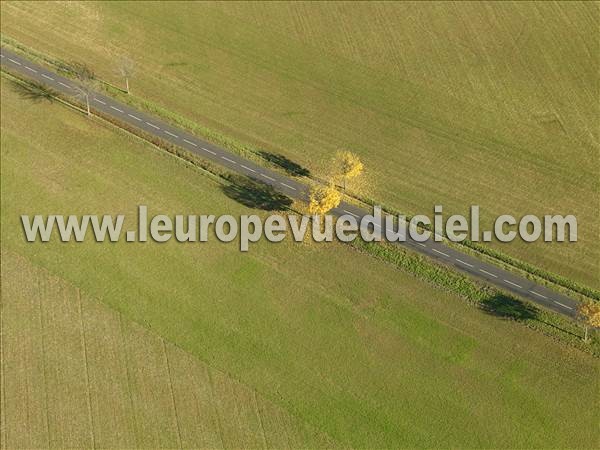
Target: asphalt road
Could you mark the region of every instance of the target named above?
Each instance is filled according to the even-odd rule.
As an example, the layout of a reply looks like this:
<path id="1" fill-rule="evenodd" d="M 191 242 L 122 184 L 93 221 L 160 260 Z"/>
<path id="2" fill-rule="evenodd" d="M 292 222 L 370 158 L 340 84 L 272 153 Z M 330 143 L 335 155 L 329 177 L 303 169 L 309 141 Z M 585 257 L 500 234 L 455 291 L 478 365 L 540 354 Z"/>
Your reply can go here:
<path id="1" fill-rule="evenodd" d="M 258 165 L 240 156 L 218 147 L 167 123 L 158 118 L 134 109 L 100 93 L 91 93 L 90 103 L 92 108 L 109 115 L 182 148 L 199 155 L 203 158 L 226 167 L 230 170 L 260 181 L 272 186 L 278 191 L 292 198 L 306 198 L 308 191 L 307 185 L 287 176 Z M 457 250 L 439 242 L 435 242 L 431 239 L 425 242 L 416 242 L 408 236 L 406 242 L 398 243 L 432 259 L 450 266 L 477 279 L 482 280 L 512 294 L 526 299 L 558 313 L 573 317 L 576 315 L 577 302 L 572 299 L 550 289 Z M 77 96 L 77 83 L 3 48 L 1 54 L 1 67 L 42 83 L 67 96 Z M 348 203 L 343 202 L 331 212 L 337 215 L 351 215 L 359 219 L 372 212 Z"/>

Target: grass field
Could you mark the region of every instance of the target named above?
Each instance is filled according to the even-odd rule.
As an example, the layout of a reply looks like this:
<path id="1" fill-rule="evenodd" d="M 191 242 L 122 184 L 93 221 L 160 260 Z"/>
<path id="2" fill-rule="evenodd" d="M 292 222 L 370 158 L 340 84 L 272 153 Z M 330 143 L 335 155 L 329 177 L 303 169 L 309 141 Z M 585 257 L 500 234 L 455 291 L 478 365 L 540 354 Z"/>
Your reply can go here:
<path id="1" fill-rule="evenodd" d="M 25 100 L 2 78 L 2 332 L 3 440 L 7 445 L 25 438 L 18 430 L 29 429 L 33 440 L 59 446 L 79 442 L 86 447 L 93 438 L 114 446 L 177 442 L 211 446 L 220 435 L 226 447 L 284 445 L 273 438 L 286 436 L 302 445 L 457 447 L 592 447 L 597 440 L 597 407 L 589 400 L 597 397 L 597 360 L 514 322 L 501 320 L 344 245 L 259 244 L 242 256 L 236 246 L 211 242 L 200 244 L 60 244 L 29 245 L 24 242 L 18 216 L 24 213 L 133 213 L 137 204 L 148 204 L 151 212 L 180 213 L 242 214 L 251 211 L 224 195 L 219 184 L 194 168 L 123 133 L 85 117 L 61 105 Z M 213 375 L 212 390 L 216 412 L 194 415 L 190 392 L 206 393 L 206 370 Z M 222 418 L 222 429 L 214 429 L 214 414 Z M 258 432 L 257 420 L 274 431 Z M 112 380 L 117 387 L 103 395 Z"/>
<path id="2" fill-rule="evenodd" d="M 599 200 L 598 101 L 598 8 L 596 3 L 462 3 L 432 4 L 362 3 L 348 7 L 341 3 L 168 3 L 103 2 L 99 3 L 2 2 L 2 34 L 56 58 L 88 62 L 102 78 L 120 86 L 124 82 L 116 74 L 116 60 L 125 53 L 135 60 L 138 69 L 131 82 L 133 93 L 184 117 L 267 152 L 280 153 L 319 175 L 323 165 L 338 148 L 352 148 L 364 158 L 370 183 L 369 196 L 406 213 L 429 213 L 435 204 L 444 204 L 446 214 L 467 211 L 470 204 L 480 204 L 484 222 L 500 214 L 576 214 L 579 224 L 578 244 L 490 244 L 508 254 L 597 289 L 600 253 L 597 205 Z"/>
<path id="3" fill-rule="evenodd" d="M 2 298 L 2 443 L 4 448 L 223 448 L 261 447 L 296 448 L 303 446 L 333 446 L 334 442 L 247 387 L 221 372 L 217 371 L 143 327 L 123 317 L 99 302 L 88 298 L 79 289 L 33 265 L 26 259 L 9 252 L 2 254 L 3 293 Z"/>

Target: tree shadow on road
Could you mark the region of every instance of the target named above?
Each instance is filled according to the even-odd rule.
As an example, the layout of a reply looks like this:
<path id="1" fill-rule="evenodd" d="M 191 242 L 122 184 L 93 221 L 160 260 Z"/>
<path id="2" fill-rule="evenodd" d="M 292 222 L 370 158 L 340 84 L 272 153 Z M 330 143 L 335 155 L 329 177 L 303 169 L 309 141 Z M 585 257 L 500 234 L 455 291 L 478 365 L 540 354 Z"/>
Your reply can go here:
<path id="1" fill-rule="evenodd" d="M 282 168 L 289 174 L 295 176 L 310 176 L 310 171 L 284 156 L 280 154 L 276 154 L 264 151 L 260 151 L 260 156 L 266 160 Z"/>
<path id="2" fill-rule="evenodd" d="M 255 209 L 260 209 L 268 211 L 282 211 L 287 209 L 292 205 L 292 200 L 288 197 L 278 192 L 270 185 L 242 176 L 234 176 L 230 178 L 231 184 L 227 185 L 222 188 L 223 192 L 230 198 L 247 207 Z"/>
<path id="3" fill-rule="evenodd" d="M 11 80 L 11 85 L 13 89 L 22 99 L 29 100 L 36 102 L 40 102 L 45 100 L 49 102 L 53 102 L 58 94 L 57 92 L 41 83 L 33 81 L 27 82 L 19 82 Z"/>

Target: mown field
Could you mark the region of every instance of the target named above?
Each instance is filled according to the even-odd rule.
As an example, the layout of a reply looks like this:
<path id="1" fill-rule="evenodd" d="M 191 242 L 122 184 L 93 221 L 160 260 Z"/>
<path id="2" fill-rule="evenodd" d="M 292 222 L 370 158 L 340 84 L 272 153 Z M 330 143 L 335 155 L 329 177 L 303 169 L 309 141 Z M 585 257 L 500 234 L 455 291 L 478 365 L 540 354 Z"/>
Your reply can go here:
<path id="1" fill-rule="evenodd" d="M 132 217 L 137 204 L 146 204 L 153 213 L 243 214 L 252 211 L 223 194 L 221 186 L 202 172 L 123 133 L 58 104 L 25 100 L 3 77 L 1 86 L 2 212 L 2 443 L 7 446 L 88 446 L 92 438 L 100 446 L 160 445 L 248 447 L 254 446 L 457 447 L 592 447 L 597 440 L 596 378 L 597 360 L 514 322 L 503 320 L 344 245 L 258 244 L 247 254 L 240 254 L 236 245 L 211 242 L 200 244 L 65 243 L 25 244 L 18 216 L 25 213 L 122 213 Z"/>
<path id="2" fill-rule="evenodd" d="M 124 85 L 117 73 L 117 62 L 124 53 L 136 61 L 137 71 L 131 81 L 133 93 L 178 115 L 267 152 L 281 154 L 321 176 L 325 163 L 340 148 L 350 148 L 361 155 L 367 167 L 368 196 L 406 213 L 431 213 L 434 204 L 444 204 L 446 214 L 468 211 L 469 204 L 480 204 L 484 223 L 500 214 L 576 214 L 579 224 L 578 244 L 489 244 L 498 250 L 595 288 L 600 288 L 597 206 L 599 200 L 598 101 L 598 8 L 596 3 L 432 3 L 415 5 L 408 3 L 290 3 L 178 3 L 98 2 L 92 3 L 2 2 L 2 34 L 50 56 L 68 61 L 82 61 L 91 65 L 100 77 L 116 85 Z"/>
<path id="3" fill-rule="evenodd" d="M 289 448 L 334 446 L 335 442 L 226 374 L 215 370 L 156 334 L 86 295 L 69 283 L 33 265 L 24 258 L 8 252 L 2 254 L 3 293 L 2 298 L 2 439 L 3 448 L 226 448 L 259 447 Z"/>

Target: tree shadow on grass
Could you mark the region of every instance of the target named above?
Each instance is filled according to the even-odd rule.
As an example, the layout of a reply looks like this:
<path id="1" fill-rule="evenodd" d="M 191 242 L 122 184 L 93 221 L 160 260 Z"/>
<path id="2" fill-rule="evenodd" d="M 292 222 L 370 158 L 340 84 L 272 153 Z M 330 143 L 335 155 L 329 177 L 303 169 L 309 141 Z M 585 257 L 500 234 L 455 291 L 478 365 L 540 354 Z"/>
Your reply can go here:
<path id="1" fill-rule="evenodd" d="M 276 154 L 264 151 L 260 151 L 260 156 L 266 160 L 282 168 L 289 174 L 295 176 L 310 176 L 310 171 L 284 156 L 280 154 Z"/>
<path id="2" fill-rule="evenodd" d="M 247 207 L 255 209 L 260 209 L 268 211 L 280 211 L 288 209 L 292 205 L 292 200 L 288 197 L 278 192 L 270 185 L 242 176 L 235 176 L 230 179 L 232 183 L 222 188 L 223 192 L 230 198 Z"/>
<path id="3" fill-rule="evenodd" d="M 538 309 L 532 305 L 526 303 L 499 293 L 498 293 L 482 301 L 481 304 L 482 309 L 489 314 L 501 318 L 519 320 L 539 320 Z"/>
<path id="4" fill-rule="evenodd" d="M 498 293 L 482 301 L 480 305 L 483 310 L 487 313 L 494 316 L 505 319 L 522 321 L 531 320 L 537 321 L 543 324 L 556 329 L 562 332 L 576 337 L 580 336 L 566 329 L 560 327 L 543 319 L 538 308 L 526 302 Z"/>
<path id="5" fill-rule="evenodd" d="M 49 102 L 53 102 L 58 94 L 57 92 L 41 83 L 33 81 L 23 83 L 11 80 L 12 87 L 22 99 L 38 102 L 45 100 Z"/>

